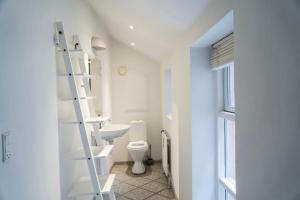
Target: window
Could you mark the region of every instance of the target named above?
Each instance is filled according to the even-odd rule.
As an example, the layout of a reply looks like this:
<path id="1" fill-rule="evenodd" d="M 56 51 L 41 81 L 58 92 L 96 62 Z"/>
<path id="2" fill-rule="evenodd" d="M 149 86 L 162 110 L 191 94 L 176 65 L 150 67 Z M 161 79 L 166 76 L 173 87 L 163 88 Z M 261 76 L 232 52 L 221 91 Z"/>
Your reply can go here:
<path id="1" fill-rule="evenodd" d="M 223 68 L 224 80 L 224 111 L 231 112 L 233 112 L 234 114 L 235 108 L 235 100 L 234 95 L 235 97 L 234 88 L 234 64 L 233 62 L 229 64 L 229 66 L 224 69 Z"/>
<path id="2" fill-rule="evenodd" d="M 226 163 L 225 168 L 225 177 L 231 182 L 235 184 L 235 177 L 236 179 L 235 172 L 235 122 L 230 120 L 226 120 L 225 118 L 224 122 L 225 126 L 225 132 L 224 130 L 225 136 L 224 144 L 225 148 L 225 155 L 224 155 L 226 159 L 225 158 Z"/>
<path id="3" fill-rule="evenodd" d="M 166 117 L 167 118 L 171 120 L 172 118 L 172 96 L 171 75 L 171 70 L 170 68 L 166 68 L 164 72 L 164 113 Z"/>
<path id="4" fill-rule="evenodd" d="M 234 82 L 234 63 L 230 63 L 227 67 L 223 69 L 223 109 L 219 115 L 219 152 L 219 175 L 220 191 L 219 200 L 234 200 L 236 191 L 236 172 L 235 151 L 236 153 L 235 144 L 235 105 Z"/>

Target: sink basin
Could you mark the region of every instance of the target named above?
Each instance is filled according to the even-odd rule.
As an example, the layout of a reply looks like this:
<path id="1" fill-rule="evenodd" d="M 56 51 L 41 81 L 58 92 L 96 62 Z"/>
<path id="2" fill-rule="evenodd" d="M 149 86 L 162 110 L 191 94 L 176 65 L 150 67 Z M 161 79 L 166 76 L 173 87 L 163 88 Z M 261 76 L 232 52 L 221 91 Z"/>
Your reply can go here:
<path id="1" fill-rule="evenodd" d="M 101 137 L 101 139 L 107 140 L 111 141 L 112 140 L 115 138 L 123 136 L 129 129 L 130 127 L 130 125 L 122 124 L 107 124 L 102 128 L 98 130 L 95 134 L 96 140 L 100 139 L 99 137 Z"/>

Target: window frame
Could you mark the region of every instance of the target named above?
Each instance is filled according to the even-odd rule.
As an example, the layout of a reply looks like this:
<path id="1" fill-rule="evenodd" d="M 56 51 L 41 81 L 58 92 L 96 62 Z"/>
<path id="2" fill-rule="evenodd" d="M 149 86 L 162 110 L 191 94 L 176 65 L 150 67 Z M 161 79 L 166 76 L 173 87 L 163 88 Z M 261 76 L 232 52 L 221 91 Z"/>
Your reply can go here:
<path id="1" fill-rule="evenodd" d="M 228 141 L 227 138 L 227 132 L 226 121 L 235 121 L 235 107 L 230 106 L 231 99 L 230 98 L 230 68 L 231 66 L 235 67 L 233 62 L 228 64 L 222 71 L 223 85 L 223 92 L 222 96 L 223 100 L 223 106 L 222 110 L 218 115 L 218 163 L 219 161 L 218 168 L 219 194 L 219 200 L 228 200 L 228 193 L 236 200 L 236 185 L 235 181 L 233 182 L 230 178 L 226 177 L 227 169 L 227 146 L 226 147 Z"/>
<path id="2" fill-rule="evenodd" d="M 226 165 L 226 154 L 227 148 L 225 143 L 227 142 L 226 129 L 226 120 L 235 122 L 235 117 L 234 113 L 224 112 L 220 112 L 218 118 L 218 156 L 218 163 L 219 161 L 218 169 L 219 167 L 218 174 L 218 179 L 220 188 L 219 189 L 220 193 L 219 195 L 219 199 L 225 199 L 226 193 L 226 191 L 230 193 L 232 197 L 236 197 L 236 185 L 230 179 L 226 177 L 226 170 L 227 172 Z M 225 189 L 225 194 L 224 192 Z"/>
<path id="3" fill-rule="evenodd" d="M 230 67 L 234 67 L 233 61 L 232 63 L 229 63 L 223 70 L 223 97 L 224 111 L 230 112 L 231 113 L 235 113 L 235 106 L 231 106 L 232 99 L 231 98 L 230 91 L 231 93 L 231 84 L 230 79 L 231 81 L 230 75 L 231 75 L 230 71 Z"/>

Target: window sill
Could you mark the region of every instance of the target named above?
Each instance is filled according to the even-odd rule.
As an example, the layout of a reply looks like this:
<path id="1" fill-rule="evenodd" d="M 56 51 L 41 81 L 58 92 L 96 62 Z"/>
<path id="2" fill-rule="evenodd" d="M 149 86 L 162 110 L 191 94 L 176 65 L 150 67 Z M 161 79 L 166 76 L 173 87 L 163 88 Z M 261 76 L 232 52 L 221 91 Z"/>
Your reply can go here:
<path id="1" fill-rule="evenodd" d="M 226 178 L 220 178 L 219 181 L 222 186 L 235 198 L 236 198 L 236 186 L 233 182 Z"/>
<path id="2" fill-rule="evenodd" d="M 233 113 L 222 111 L 223 112 L 219 112 L 218 117 L 223 118 L 227 120 L 235 121 L 235 113 Z"/>

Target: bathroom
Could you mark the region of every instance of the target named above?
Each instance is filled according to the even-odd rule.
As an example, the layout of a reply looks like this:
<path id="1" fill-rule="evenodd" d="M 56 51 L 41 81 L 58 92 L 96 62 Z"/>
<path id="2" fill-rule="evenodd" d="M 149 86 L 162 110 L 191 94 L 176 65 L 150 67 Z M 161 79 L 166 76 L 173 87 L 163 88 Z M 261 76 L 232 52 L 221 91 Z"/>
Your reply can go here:
<path id="1" fill-rule="evenodd" d="M 84 119 L 89 119 L 103 118 L 101 122 L 97 121 L 91 126 L 87 126 L 87 133 L 89 140 L 94 155 L 98 154 L 107 147 L 112 146 L 106 158 L 94 159 L 97 172 L 99 177 L 115 174 L 113 189 L 116 199 L 169 199 L 174 198 L 173 190 L 171 184 L 171 178 L 165 175 L 169 173 L 163 171 L 162 162 L 161 87 L 160 72 L 160 65 L 146 56 L 136 51 L 133 47 L 114 40 L 108 42 L 98 36 L 91 37 L 91 47 L 90 52 L 82 50 L 80 35 L 70 35 L 69 52 L 75 76 L 75 81 L 78 87 L 78 97 L 89 97 L 80 101 Z M 59 42 L 57 42 L 57 81 L 60 149 L 61 182 L 63 190 L 61 195 L 65 198 L 76 197 L 71 195 L 75 183 L 80 182 L 80 177 L 89 177 L 89 168 L 84 160 L 78 160 L 76 156 L 80 157 L 84 156 L 80 130 L 77 124 L 69 123 L 71 119 L 75 122 L 78 117 L 74 104 L 74 100 L 69 98 L 73 95 L 66 71 L 66 64 L 63 53 L 60 49 Z M 115 136 L 94 133 L 94 128 L 105 131 L 106 127 L 121 129 L 121 133 Z"/>
<path id="2" fill-rule="evenodd" d="M 0 0 L 0 146 L 0 200 L 171 200 L 291 200 L 300 199 L 299 115 L 300 111 L 300 69 L 299 65 L 300 39 L 300 0 L 221 0 L 146 0 Z"/>

